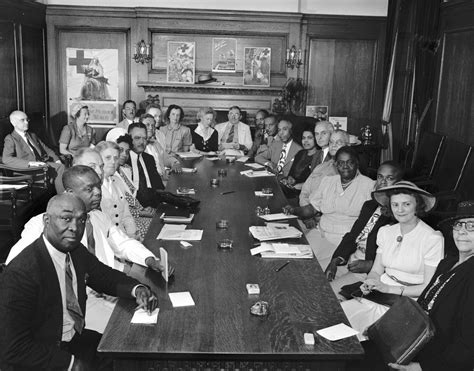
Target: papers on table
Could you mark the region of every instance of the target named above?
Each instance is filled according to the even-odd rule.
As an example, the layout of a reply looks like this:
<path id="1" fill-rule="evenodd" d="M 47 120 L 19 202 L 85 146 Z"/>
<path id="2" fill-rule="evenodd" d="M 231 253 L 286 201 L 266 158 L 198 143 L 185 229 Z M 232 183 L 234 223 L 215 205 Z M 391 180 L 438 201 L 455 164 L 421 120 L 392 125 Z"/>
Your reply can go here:
<path id="1" fill-rule="evenodd" d="M 195 214 L 190 214 L 187 216 L 168 215 L 164 213 L 159 217 L 166 223 L 183 223 L 188 224 L 192 222 L 194 215 Z"/>
<path id="2" fill-rule="evenodd" d="M 247 156 L 243 156 L 239 158 L 235 161 L 237 162 L 246 163 L 244 162 L 248 161 L 249 157 Z"/>
<path id="3" fill-rule="evenodd" d="M 215 156 L 211 157 L 206 157 L 208 161 L 209 160 L 212 161 L 216 161 L 220 159 L 219 157 Z"/>
<path id="4" fill-rule="evenodd" d="M 197 158 L 201 157 L 201 155 L 190 151 L 188 152 L 176 152 L 176 154 L 180 157 L 184 159 L 188 159 Z"/>
<path id="5" fill-rule="evenodd" d="M 273 214 L 261 215 L 258 216 L 266 221 L 284 220 L 288 219 L 297 218 L 297 216 L 293 215 L 290 214 L 290 215 L 282 213 L 277 213 Z"/>
<path id="6" fill-rule="evenodd" d="M 197 169 L 195 168 L 187 168 L 183 167 L 182 170 L 183 173 L 196 173 L 197 171 Z"/>
<path id="7" fill-rule="evenodd" d="M 196 304 L 195 303 L 190 293 L 191 292 L 178 292 L 174 293 L 169 293 L 169 296 L 172 303 L 173 307 L 194 306 Z"/>
<path id="8" fill-rule="evenodd" d="M 248 228 L 253 237 L 261 241 L 275 240 L 279 239 L 298 238 L 302 237 L 302 232 L 293 226 L 283 225 L 277 226 L 252 226 Z"/>
<path id="9" fill-rule="evenodd" d="M 160 260 L 163 267 L 162 274 L 162 276 L 167 283 L 168 281 L 169 276 L 168 271 L 168 254 L 166 250 L 162 247 L 160 247 Z"/>
<path id="10" fill-rule="evenodd" d="M 323 329 L 317 331 L 318 334 L 323 337 L 331 341 L 335 341 L 349 337 L 358 334 L 358 331 L 357 331 L 346 325 L 342 323 Z"/>
<path id="11" fill-rule="evenodd" d="M 247 170 L 245 171 L 241 171 L 240 174 L 249 177 L 253 178 L 258 177 L 274 176 L 274 174 L 266 170 L 255 171 L 253 170 Z"/>
<path id="12" fill-rule="evenodd" d="M 134 312 L 134 314 L 132 318 L 131 323 L 136 324 L 156 324 L 159 311 L 159 308 L 156 308 L 150 315 L 146 309 L 140 308 Z"/>
<path id="13" fill-rule="evenodd" d="M 0 189 L 14 189 L 18 190 L 21 189 L 26 188 L 29 186 L 26 184 L 0 184 Z"/>
<path id="14" fill-rule="evenodd" d="M 156 239 L 167 240 L 178 240 L 193 241 L 197 241 L 201 240 L 202 236 L 203 230 L 194 230 L 192 229 L 186 230 L 186 225 L 178 224 L 165 224 Z"/>
<path id="15" fill-rule="evenodd" d="M 196 193 L 195 189 L 191 188 L 189 188 L 185 190 L 178 188 L 176 192 L 179 195 L 195 195 Z"/>
<path id="16" fill-rule="evenodd" d="M 251 168 L 256 170 L 261 169 L 265 168 L 264 167 L 263 165 L 256 163 L 248 163 L 244 165 L 247 166 Z"/>
<path id="17" fill-rule="evenodd" d="M 260 197 L 272 197 L 273 195 L 273 193 L 267 194 L 268 193 L 264 193 L 261 191 L 255 191 L 255 196 Z"/>
<path id="18" fill-rule="evenodd" d="M 282 243 L 262 243 L 261 245 L 250 250 L 252 255 L 260 254 L 264 258 L 286 258 L 305 259 L 309 259 L 313 258 L 313 254 L 311 249 L 309 245 L 298 245 Z"/>

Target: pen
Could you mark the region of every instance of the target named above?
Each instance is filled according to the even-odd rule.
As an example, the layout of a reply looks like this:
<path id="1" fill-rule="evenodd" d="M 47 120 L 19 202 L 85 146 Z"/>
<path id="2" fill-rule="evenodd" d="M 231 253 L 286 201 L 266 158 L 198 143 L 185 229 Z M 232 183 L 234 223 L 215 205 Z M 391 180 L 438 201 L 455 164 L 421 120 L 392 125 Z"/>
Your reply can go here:
<path id="1" fill-rule="evenodd" d="M 290 261 L 287 261 L 287 262 L 283 264 L 283 265 L 278 268 L 275 269 L 276 272 L 279 272 L 280 271 L 290 263 Z"/>
<path id="2" fill-rule="evenodd" d="M 221 195 L 224 195 L 228 194 L 235 193 L 235 191 L 227 191 L 225 192 L 221 192 Z"/>

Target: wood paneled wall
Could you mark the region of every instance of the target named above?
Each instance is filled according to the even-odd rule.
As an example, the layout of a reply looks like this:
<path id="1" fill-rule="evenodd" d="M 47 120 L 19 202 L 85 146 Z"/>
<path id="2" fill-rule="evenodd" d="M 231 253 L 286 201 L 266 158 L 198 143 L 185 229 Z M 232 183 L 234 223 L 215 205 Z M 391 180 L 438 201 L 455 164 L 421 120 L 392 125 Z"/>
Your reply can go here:
<path id="1" fill-rule="evenodd" d="M 306 44 L 309 51 L 307 70 L 308 91 L 307 96 L 307 105 L 319 105 L 328 106 L 329 116 L 343 116 L 348 117 L 348 131 L 356 135 L 360 135 L 360 128 L 369 123 L 376 131 L 381 118 L 383 90 L 382 81 L 384 44 L 385 36 L 385 18 L 376 18 L 352 17 L 348 20 L 344 17 L 332 17 L 308 16 L 305 19 L 306 29 Z"/>
<path id="2" fill-rule="evenodd" d="M 450 137 L 467 144 L 474 145 L 474 126 L 473 122 L 474 104 L 473 86 L 474 82 L 474 41 L 474 3 L 471 1 L 446 3 L 441 6 L 441 45 L 442 51 L 439 56 L 439 67 L 435 102 L 436 102 L 434 122 L 434 130 L 439 133 Z"/>

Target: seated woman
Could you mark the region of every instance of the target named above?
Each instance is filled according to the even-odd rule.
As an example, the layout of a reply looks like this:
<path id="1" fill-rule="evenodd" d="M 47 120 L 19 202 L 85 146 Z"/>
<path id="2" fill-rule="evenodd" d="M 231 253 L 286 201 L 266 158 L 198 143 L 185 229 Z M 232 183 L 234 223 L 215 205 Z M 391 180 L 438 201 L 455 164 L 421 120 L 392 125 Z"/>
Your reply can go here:
<path id="1" fill-rule="evenodd" d="M 295 155 L 294 160 L 287 177 L 281 179 L 282 189 L 287 197 L 290 198 L 296 197 L 300 193 L 302 186 L 315 167 L 315 163 L 317 160 L 316 156 L 317 152 L 316 143 L 312 127 L 308 127 L 303 130 L 301 142 L 303 149 Z"/>
<path id="2" fill-rule="evenodd" d="M 93 147 L 96 143 L 96 134 L 94 129 L 87 124 L 89 117 L 89 111 L 87 106 L 83 105 L 78 105 L 72 107 L 71 114 L 75 121 L 64 126 L 59 139 L 59 150 L 61 154 L 74 156 L 79 149 L 85 147 Z"/>
<path id="3" fill-rule="evenodd" d="M 199 120 L 198 125 L 194 131 L 192 131 L 192 140 L 191 151 L 200 154 L 210 154 L 215 153 L 218 149 L 218 135 L 217 131 L 212 128 L 212 124 L 216 117 L 216 112 L 210 107 L 204 107 L 199 110 L 197 114 L 197 119 Z"/>
<path id="4" fill-rule="evenodd" d="M 346 234 L 334 253 L 328 266 L 325 273 L 337 296 L 342 286 L 351 284 L 365 280 L 373 265 L 375 258 L 377 247 L 376 241 L 378 230 L 383 226 L 389 224 L 393 224 L 393 218 L 382 214 L 380 205 L 374 200 L 370 199 L 363 204 L 360 215 L 352 227 L 351 231 Z M 400 165 L 392 161 L 386 161 L 380 165 L 377 171 L 377 178 L 375 186 L 375 190 L 392 185 L 402 179 L 404 172 Z"/>
<path id="5" fill-rule="evenodd" d="M 415 298 L 419 296 L 427 286 L 444 254 L 444 240 L 441 233 L 432 229 L 419 218 L 424 215 L 434 207 L 436 200 L 434 196 L 408 181 L 402 181 L 373 192 L 374 199 L 384 207 L 383 211 L 393 216 L 397 224 L 381 227 L 377 235 L 377 242 L 378 248 L 373 266 L 366 279 L 360 287 L 363 294 L 367 295 L 374 290 L 384 293 L 409 296 Z M 342 302 L 342 307 L 352 327 L 362 334 L 364 330 L 378 319 L 387 311 L 390 307 L 362 298 L 358 298 Z M 358 335 L 361 340 L 365 340 L 364 335 Z"/>
<path id="6" fill-rule="evenodd" d="M 123 230 L 130 238 L 137 238 L 137 230 L 135 222 L 129 208 L 128 203 L 125 197 L 126 188 L 121 178 L 116 173 L 119 166 L 119 159 L 120 149 L 117 143 L 102 141 L 96 147 L 102 158 L 104 165 L 103 171 L 104 177 L 101 188 L 102 192 L 101 208 L 103 212 L 107 214 L 115 224 Z"/>
<path id="7" fill-rule="evenodd" d="M 310 204 L 302 207 L 284 207 L 291 213 L 304 219 L 321 215 L 318 228 L 307 231 L 306 236 L 323 270 L 327 267 L 333 253 L 345 234 L 349 231 L 359 215 L 364 202 L 370 199 L 374 185 L 374 181 L 358 172 L 358 155 L 353 148 L 346 146 L 339 149 L 334 157 L 338 175 L 324 177 L 318 189 L 311 195 Z"/>
<path id="8" fill-rule="evenodd" d="M 401 370 L 428 371 L 462 370 L 469 371 L 474 370 L 474 230 L 474 202 L 470 201 L 460 202 L 455 216 L 443 221 L 443 224 L 452 225 L 453 238 L 459 253 L 458 256 L 449 256 L 440 262 L 430 282 L 420 296 L 418 302 L 432 320 L 435 327 L 435 336 L 420 352 L 416 357 L 415 361 L 406 366 L 393 364 L 389 364 L 392 368 Z"/>
<path id="9" fill-rule="evenodd" d="M 166 125 L 161 127 L 160 130 L 165 136 L 165 152 L 173 155 L 178 152 L 185 152 L 189 151 L 192 141 L 191 131 L 188 127 L 181 124 L 181 121 L 185 115 L 183 109 L 179 106 L 172 104 L 168 108 L 165 114 L 165 119 Z"/>
<path id="10" fill-rule="evenodd" d="M 119 147 L 120 152 L 119 159 L 119 166 L 117 172 L 123 181 L 126 188 L 125 191 L 125 197 L 128 203 L 130 211 L 135 221 L 140 240 L 143 240 L 150 226 L 152 219 L 156 212 L 155 208 L 149 207 L 144 208 L 136 198 L 137 189 L 134 185 L 132 180 L 132 169 L 127 163 L 129 157 L 129 153 L 132 146 L 132 138 L 127 134 L 126 134 L 117 138 L 117 144 Z"/>

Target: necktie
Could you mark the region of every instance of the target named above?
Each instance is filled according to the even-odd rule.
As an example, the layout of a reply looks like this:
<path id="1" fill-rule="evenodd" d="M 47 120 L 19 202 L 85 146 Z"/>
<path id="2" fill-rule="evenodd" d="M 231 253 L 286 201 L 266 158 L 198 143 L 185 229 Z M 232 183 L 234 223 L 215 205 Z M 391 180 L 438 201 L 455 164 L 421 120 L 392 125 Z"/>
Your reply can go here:
<path id="1" fill-rule="evenodd" d="M 281 151 L 279 160 L 277 165 L 277 169 L 278 173 L 281 173 L 282 170 L 285 162 L 286 156 L 286 144 L 284 144 Z"/>
<path id="2" fill-rule="evenodd" d="M 95 256 L 95 241 L 93 233 L 93 228 L 92 223 L 91 223 L 89 218 L 87 218 L 86 225 L 87 246 L 89 252 Z"/>
<path id="3" fill-rule="evenodd" d="M 137 163 L 139 178 L 139 185 L 138 189 L 144 191 L 147 187 L 148 189 L 145 175 L 144 170 L 140 161 L 140 157 L 139 155 L 137 159 Z"/>
<path id="4" fill-rule="evenodd" d="M 226 142 L 228 143 L 232 143 L 234 139 L 234 126 L 232 123 L 231 126 Z"/>
<path id="5" fill-rule="evenodd" d="M 25 137 L 28 144 L 32 150 L 37 161 L 41 161 L 42 160 L 42 156 L 41 154 L 32 142 L 29 133 L 25 133 Z"/>
<path id="6" fill-rule="evenodd" d="M 66 256 L 66 273 L 65 277 L 66 283 L 66 306 L 69 313 L 71 317 L 74 321 L 74 328 L 77 333 L 81 334 L 85 323 L 83 314 L 73 288 L 73 277 L 71 268 L 70 263 L 71 263 L 69 253 Z"/>

